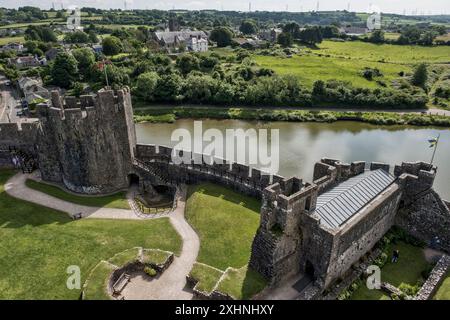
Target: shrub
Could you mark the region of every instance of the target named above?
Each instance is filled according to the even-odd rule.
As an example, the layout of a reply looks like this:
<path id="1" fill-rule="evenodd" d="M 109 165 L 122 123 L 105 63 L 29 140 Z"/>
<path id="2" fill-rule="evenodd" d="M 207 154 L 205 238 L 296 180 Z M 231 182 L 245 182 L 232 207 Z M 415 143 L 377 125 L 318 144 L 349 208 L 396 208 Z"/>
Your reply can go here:
<path id="1" fill-rule="evenodd" d="M 155 277 L 157 275 L 157 271 L 154 269 L 150 267 L 146 267 L 145 266 L 144 271 L 147 275 L 151 277 Z"/>

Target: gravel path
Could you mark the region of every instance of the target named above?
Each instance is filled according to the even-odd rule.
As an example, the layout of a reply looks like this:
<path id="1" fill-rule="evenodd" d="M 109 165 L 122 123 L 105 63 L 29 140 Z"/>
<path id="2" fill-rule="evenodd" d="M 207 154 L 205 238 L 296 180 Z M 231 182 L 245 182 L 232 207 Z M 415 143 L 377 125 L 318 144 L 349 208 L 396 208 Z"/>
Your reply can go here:
<path id="1" fill-rule="evenodd" d="M 6 193 L 16 198 L 34 203 L 57 210 L 68 213 L 71 217 L 81 212 L 83 218 L 94 218 L 117 219 L 123 219 L 142 220 L 132 210 L 109 208 L 99 208 L 80 205 L 65 201 L 38 191 L 27 187 L 25 183 L 30 176 L 29 174 L 18 173 L 8 180 L 5 185 L 5 189 Z"/>
<path id="2" fill-rule="evenodd" d="M 196 260 L 200 246 L 200 241 L 196 233 L 184 218 L 186 195 L 186 187 L 183 186 L 176 210 L 170 214 L 170 220 L 173 226 L 182 238 L 183 244 L 182 251 L 179 257 L 175 257 L 174 261 L 170 266 L 159 278 L 149 281 L 145 275 L 141 274 L 135 275 L 130 282 L 122 292 L 122 294 L 126 300 L 181 300 L 192 299 L 193 295 L 191 290 L 186 288 L 186 278 Z"/>

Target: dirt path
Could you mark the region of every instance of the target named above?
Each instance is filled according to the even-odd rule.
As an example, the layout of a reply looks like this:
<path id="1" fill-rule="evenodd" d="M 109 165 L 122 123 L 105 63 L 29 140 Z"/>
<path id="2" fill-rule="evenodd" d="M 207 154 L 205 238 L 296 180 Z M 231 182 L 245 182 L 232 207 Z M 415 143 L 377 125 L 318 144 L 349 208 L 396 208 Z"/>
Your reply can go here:
<path id="1" fill-rule="evenodd" d="M 187 188 L 183 186 L 176 210 L 170 214 L 170 220 L 173 226 L 180 235 L 183 241 L 182 251 L 179 257 L 176 257 L 170 266 L 159 278 L 149 281 L 148 278 L 141 274 L 135 275 L 122 293 L 126 300 L 159 300 L 163 299 L 172 300 L 192 299 L 192 291 L 185 288 L 186 284 L 186 278 L 197 258 L 200 246 L 200 241 L 196 233 L 185 219 L 184 215 L 185 209 L 186 194 Z"/>

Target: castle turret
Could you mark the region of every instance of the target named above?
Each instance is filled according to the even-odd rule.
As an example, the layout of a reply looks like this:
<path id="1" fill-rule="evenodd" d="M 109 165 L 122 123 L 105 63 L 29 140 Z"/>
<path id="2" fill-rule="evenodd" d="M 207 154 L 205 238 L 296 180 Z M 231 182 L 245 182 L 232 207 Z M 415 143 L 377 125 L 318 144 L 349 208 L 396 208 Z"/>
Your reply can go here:
<path id="1" fill-rule="evenodd" d="M 50 103 L 38 105 L 37 112 L 42 123 L 38 145 L 40 169 L 43 180 L 62 183 L 69 189 L 75 192 L 94 194 L 109 193 L 126 188 L 128 184 L 127 177 L 131 170 L 131 165 L 135 150 L 136 140 L 130 92 L 127 87 L 116 92 L 104 89 L 92 96 L 83 96 L 78 99 L 74 97 L 61 98 L 58 92 L 52 92 Z"/>

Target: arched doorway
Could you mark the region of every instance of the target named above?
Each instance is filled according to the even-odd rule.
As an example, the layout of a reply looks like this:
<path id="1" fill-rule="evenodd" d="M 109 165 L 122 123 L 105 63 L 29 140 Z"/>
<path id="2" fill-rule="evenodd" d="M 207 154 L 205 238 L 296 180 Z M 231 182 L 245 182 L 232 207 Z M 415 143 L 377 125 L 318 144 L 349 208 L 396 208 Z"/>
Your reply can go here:
<path id="1" fill-rule="evenodd" d="M 313 265 L 308 259 L 305 264 L 305 275 L 309 276 L 310 278 L 315 279 L 315 270 Z"/>
<path id="2" fill-rule="evenodd" d="M 139 185 L 139 183 L 140 179 L 138 175 L 134 174 L 129 174 L 128 177 L 129 186 L 138 185 Z"/>

